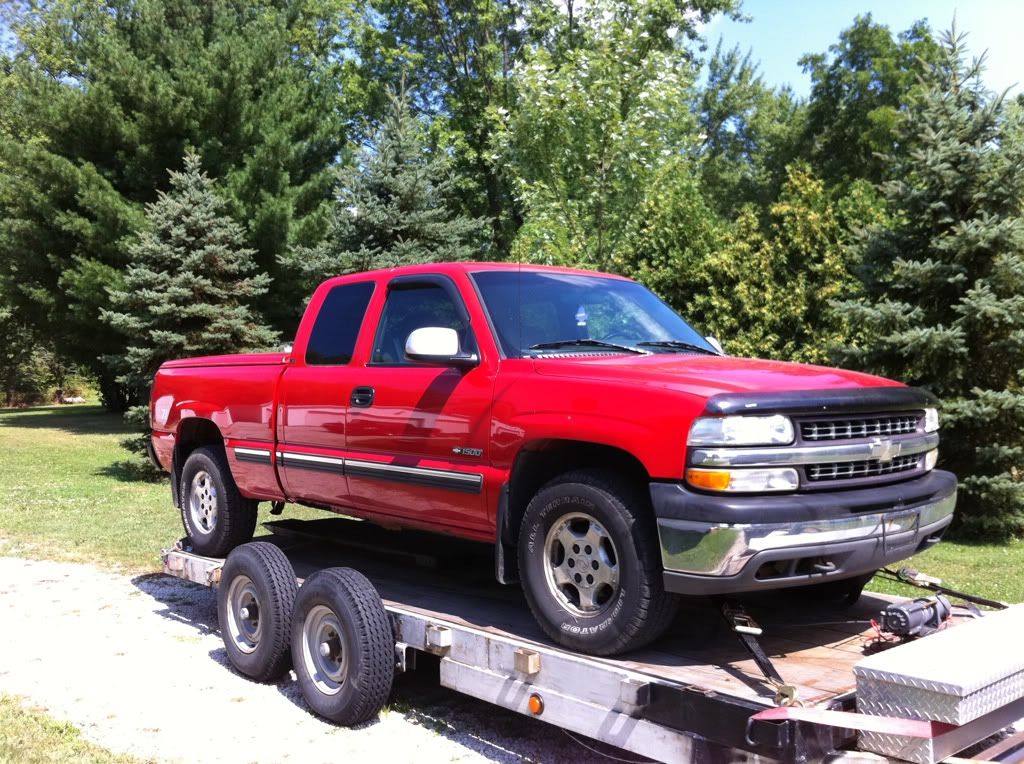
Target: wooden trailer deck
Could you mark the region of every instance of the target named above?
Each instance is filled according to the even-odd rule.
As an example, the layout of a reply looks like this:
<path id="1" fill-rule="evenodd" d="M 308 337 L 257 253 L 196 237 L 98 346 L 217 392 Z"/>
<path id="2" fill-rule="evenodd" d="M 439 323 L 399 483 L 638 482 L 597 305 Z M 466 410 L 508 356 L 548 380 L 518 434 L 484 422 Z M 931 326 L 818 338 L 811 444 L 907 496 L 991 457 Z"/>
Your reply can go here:
<path id="1" fill-rule="evenodd" d="M 489 547 L 410 531 L 390 531 L 360 521 L 334 517 L 310 521 L 286 520 L 267 524 L 273 540 L 287 552 L 300 579 L 325 566 L 354 566 L 370 578 L 387 604 L 505 637 L 559 650 L 536 626 L 518 586 L 501 586 L 494 581 L 492 555 Z M 854 607 L 825 607 L 819 602 L 801 602 L 799 595 L 780 593 L 744 599 L 747 610 L 765 630 L 760 642 L 786 683 L 796 687 L 797 699 L 805 705 L 832 705 L 834 701 L 849 701 L 856 685 L 852 669 L 876 635 L 868 622 L 891 600 L 866 593 Z M 720 694 L 767 707 L 773 706 L 776 694 L 711 600 L 688 599 L 668 633 L 649 647 L 617 658 L 588 658 L 651 677 L 653 682 L 698 688 L 706 694 Z"/>

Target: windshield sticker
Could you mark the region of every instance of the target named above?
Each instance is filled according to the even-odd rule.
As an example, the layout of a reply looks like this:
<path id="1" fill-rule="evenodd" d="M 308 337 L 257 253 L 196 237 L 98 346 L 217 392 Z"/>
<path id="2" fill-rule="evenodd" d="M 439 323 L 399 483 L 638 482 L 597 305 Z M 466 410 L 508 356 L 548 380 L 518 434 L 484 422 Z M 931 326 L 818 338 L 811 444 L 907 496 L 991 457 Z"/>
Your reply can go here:
<path id="1" fill-rule="evenodd" d="M 575 315 L 576 325 L 579 327 L 586 327 L 587 325 L 588 315 L 583 305 L 580 305 Z"/>

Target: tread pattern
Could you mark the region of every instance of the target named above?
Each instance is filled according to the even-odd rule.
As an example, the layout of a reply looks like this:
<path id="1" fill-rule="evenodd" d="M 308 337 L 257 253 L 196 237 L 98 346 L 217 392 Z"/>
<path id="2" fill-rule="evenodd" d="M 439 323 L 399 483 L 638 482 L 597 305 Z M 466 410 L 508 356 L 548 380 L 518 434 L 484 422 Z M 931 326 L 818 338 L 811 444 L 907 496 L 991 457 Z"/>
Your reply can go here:
<path id="1" fill-rule="evenodd" d="M 291 669 L 290 639 L 291 635 L 291 621 L 298 589 L 294 569 L 281 548 L 266 542 L 251 542 L 235 548 L 226 561 L 218 594 L 218 611 L 221 631 L 229 660 L 238 671 L 257 681 L 265 682 L 278 680 Z M 265 596 L 260 598 L 263 611 L 270 610 L 270 618 L 263 621 L 265 627 L 269 622 L 273 631 L 264 634 L 256 653 L 244 655 L 231 646 L 224 620 L 225 607 L 220 598 L 226 597 L 230 582 L 236 573 L 244 573 L 257 584 L 266 584 Z M 257 571 L 265 572 L 265 577 L 259 577 Z M 240 662 L 258 655 L 256 660 Z"/>
<path id="2" fill-rule="evenodd" d="M 391 621 L 375 588 L 365 576 L 352 568 L 332 568 L 325 571 L 335 583 L 340 593 L 348 599 L 359 614 L 357 621 L 352 624 L 359 642 L 363 665 L 360 674 L 352 679 L 359 688 L 358 699 L 351 712 L 353 725 L 364 722 L 375 716 L 385 704 L 392 688 L 395 662 L 394 653 L 394 640 Z"/>
<path id="3" fill-rule="evenodd" d="M 548 489 L 573 484 L 580 484 L 599 492 L 625 520 L 634 544 L 642 574 L 640 578 L 640 597 L 629 618 L 617 627 L 615 638 L 605 643 L 591 647 L 573 640 L 568 645 L 566 636 L 551 626 L 535 606 L 532 596 L 527 591 L 527 601 L 537 622 L 552 639 L 562 644 L 597 655 L 613 655 L 641 647 L 662 635 L 671 623 L 678 611 L 679 598 L 664 591 L 662 579 L 663 570 L 658 536 L 648 498 L 627 481 L 614 475 L 591 469 L 582 469 L 565 473 L 551 480 L 540 489 L 528 507 L 523 519 L 523 534 L 535 502 L 540 506 L 546 503 L 544 495 Z M 520 552 L 520 578 L 524 583 L 524 555 Z"/>
<path id="4" fill-rule="evenodd" d="M 182 469 L 179 495 L 181 499 L 181 512 L 183 524 L 196 552 L 208 556 L 225 556 L 234 548 L 249 541 L 253 536 L 257 522 L 258 502 L 244 497 L 239 491 L 231 473 L 223 447 L 217 446 L 203 446 L 191 452 Z M 190 525 L 188 504 L 191 466 L 208 459 L 213 465 L 205 465 L 219 484 L 218 490 L 224 501 L 218 508 L 217 526 L 212 534 L 204 539 L 193 534 Z"/>
<path id="5" fill-rule="evenodd" d="M 388 699 L 392 686 L 395 672 L 394 637 L 390 618 L 376 589 L 365 576 L 352 568 L 336 567 L 317 572 L 306 581 L 299 595 L 296 610 L 304 608 L 303 593 L 312 584 L 323 584 L 330 587 L 332 596 L 340 600 L 345 612 L 338 612 L 339 619 L 356 645 L 357 660 L 349 663 L 350 672 L 340 693 L 330 698 L 332 707 L 327 714 L 321 707 L 322 696 L 311 698 L 305 692 L 305 683 L 301 682 L 307 702 L 316 710 L 339 724 L 352 726 L 363 723 L 375 717 Z M 296 670 L 303 671 L 300 660 L 295 660 Z M 299 633 L 299 622 L 293 624 L 293 632 Z"/>

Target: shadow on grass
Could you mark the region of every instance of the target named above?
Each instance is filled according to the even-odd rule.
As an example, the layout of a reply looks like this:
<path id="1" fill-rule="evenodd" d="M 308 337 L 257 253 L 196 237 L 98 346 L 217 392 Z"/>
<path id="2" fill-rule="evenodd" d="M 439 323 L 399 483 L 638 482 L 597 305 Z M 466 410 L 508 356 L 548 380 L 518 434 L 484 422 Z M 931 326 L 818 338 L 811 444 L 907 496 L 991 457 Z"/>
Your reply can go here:
<path id="1" fill-rule="evenodd" d="M 109 477 L 122 482 L 140 482 L 156 484 L 162 482 L 167 479 L 167 473 L 158 471 L 148 462 L 129 460 L 121 460 L 96 470 L 93 474 L 97 476 Z"/>
<path id="2" fill-rule="evenodd" d="M 130 434 L 133 430 L 124 422 L 122 414 L 108 411 L 101 406 L 66 405 L 58 406 L 33 407 L 22 409 L 0 409 L 0 427 L 59 430 L 70 433 L 87 435 Z"/>

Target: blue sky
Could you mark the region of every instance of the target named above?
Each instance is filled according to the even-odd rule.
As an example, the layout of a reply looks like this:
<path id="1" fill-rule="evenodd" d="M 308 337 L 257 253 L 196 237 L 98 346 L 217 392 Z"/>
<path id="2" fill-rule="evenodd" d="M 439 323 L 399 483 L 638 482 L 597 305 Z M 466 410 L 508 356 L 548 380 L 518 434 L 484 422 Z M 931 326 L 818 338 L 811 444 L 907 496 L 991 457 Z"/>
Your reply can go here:
<path id="1" fill-rule="evenodd" d="M 967 46 L 973 57 L 987 50 L 984 80 L 989 88 L 1000 91 L 1012 87 L 1011 94 L 1020 93 L 1024 82 L 1024 1 L 1015 0 L 745 0 L 741 11 L 753 21 L 740 23 L 720 17 L 712 21 L 704 30 L 712 50 L 720 36 L 726 49 L 738 45 L 742 51 L 752 50 L 752 60 L 760 62 L 760 70 L 767 84 L 778 86 L 788 83 L 799 97 L 808 95 L 810 79 L 796 62 L 805 53 L 825 52 L 836 41 L 841 30 L 849 26 L 856 15 L 870 12 L 875 21 L 886 25 L 895 33 L 907 29 L 915 20 L 926 18 L 935 33 L 948 29 L 955 16 L 958 29 L 968 33 Z"/>

